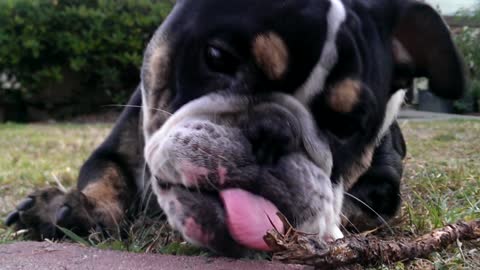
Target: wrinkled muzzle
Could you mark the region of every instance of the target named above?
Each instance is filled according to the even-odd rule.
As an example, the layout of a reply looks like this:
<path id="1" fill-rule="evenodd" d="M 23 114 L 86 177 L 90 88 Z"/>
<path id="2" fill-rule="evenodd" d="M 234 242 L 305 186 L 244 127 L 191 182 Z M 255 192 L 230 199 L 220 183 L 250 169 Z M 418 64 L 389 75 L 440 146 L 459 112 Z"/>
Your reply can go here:
<path id="1" fill-rule="evenodd" d="M 338 196 L 329 178 L 332 166 L 331 152 L 325 139 L 316 131 L 314 122 L 308 111 L 291 96 L 276 94 L 253 101 L 241 96 L 227 96 L 212 94 L 188 103 L 171 116 L 165 123 L 147 142 L 145 149 L 145 157 L 152 175 L 152 185 L 160 205 L 165 212 L 171 225 L 182 233 L 188 241 L 224 253 L 232 249 L 246 247 L 250 249 L 269 250 L 262 238 L 270 228 L 283 229 L 283 225 L 277 215 L 278 211 L 297 225 L 307 227 L 324 238 L 338 237 L 338 219 L 341 203 L 336 202 Z M 264 145 L 271 144 L 270 138 L 280 137 L 282 144 L 288 145 L 287 150 L 271 154 L 276 156 L 268 162 L 260 161 L 258 157 Z M 274 145 L 270 148 L 284 148 L 285 145 Z"/>

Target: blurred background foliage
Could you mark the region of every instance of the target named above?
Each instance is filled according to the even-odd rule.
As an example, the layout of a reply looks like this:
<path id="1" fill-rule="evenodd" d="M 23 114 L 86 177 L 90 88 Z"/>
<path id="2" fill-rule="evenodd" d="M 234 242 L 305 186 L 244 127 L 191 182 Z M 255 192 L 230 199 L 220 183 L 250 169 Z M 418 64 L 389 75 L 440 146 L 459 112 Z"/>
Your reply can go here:
<path id="1" fill-rule="evenodd" d="M 171 9 L 173 1 L 163 0 L 1 0 L 0 5 L 0 111 L 0 121 L 11 120 L 16 121 L 39 120 L 43 118 L 64 118 L 101 109 L 99 104 L 125 103 L 128 97 L 139 82 L 139 68 L 141 64 L 143 51 L 149 39 Z"/>
<path id="2" fill-rule="evenodd" d="M 470 81 L 468 90 L 464 98 L 455 104 L 457 110 L 461 113 L 479 112 L 480 94 L 480 28 L 469 26 L 465 26 L 459 30 L 455 37 L 458 46 L 464 58 Z M 478 19 L 478 27 L 480 27 L 480 16 Z"/>
<path id="3" fill-rule="evenodd" d="M 458 47 L 465 60 L 466 68 L 470 81 L 468 90 L 464 98 L 456 103 L 455 106 L 458 112 L 463 113 L 480 113 L 480 1 L 472 9 L 462 10 L 456 13 L 453 17 L 448 19 L 451 24 L 457 26 L 453 30 L 455 40 Z"/>

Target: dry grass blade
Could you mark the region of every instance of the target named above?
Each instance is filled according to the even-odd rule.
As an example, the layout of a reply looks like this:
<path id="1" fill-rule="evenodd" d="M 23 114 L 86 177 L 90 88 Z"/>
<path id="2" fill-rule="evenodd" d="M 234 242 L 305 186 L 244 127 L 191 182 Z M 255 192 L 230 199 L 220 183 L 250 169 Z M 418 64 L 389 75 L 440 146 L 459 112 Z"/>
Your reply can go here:
<path id="1" fill-rule="evenodd" d="M 318 269 L 336 269 L 342 267 L 361 265 L 366 267 L 392 263 L 425 257 L 436 251 L 440 251 L 457 242 L 457 240 L 464 241 L 468 241 L 480 239 L 480 220 L 470 222 L 461 222 L 439 229 L 420 237 L 413 239 L 406 238 L 390 240 L 383 240 L 373 236 L 369 236 L 353 235 L 337 241 L 327 246 L 319 244 L 318 240 L 311 236 L 299 232 L 292 229 L 295 233 L 288 235 L 281 234 L 275 230 L 270 231 L 264 238 L 267 243 L 275 252 L 274 259 L 287 263 L 301 264 L 314 266 Z"/>

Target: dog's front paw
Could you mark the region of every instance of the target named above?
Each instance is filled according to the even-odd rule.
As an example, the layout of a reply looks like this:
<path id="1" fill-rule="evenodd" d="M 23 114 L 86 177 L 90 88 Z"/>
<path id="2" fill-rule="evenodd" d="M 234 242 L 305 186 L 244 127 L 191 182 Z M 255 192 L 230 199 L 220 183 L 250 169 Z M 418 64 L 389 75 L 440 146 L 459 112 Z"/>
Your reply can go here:
<path id="1" fill-rule="evenodd" d="M 17 209 L 9 214 L 6 220 L 6 226 L 16 226 L 17 229 L 24 229 L 28 230 L 28 238 L 37 240 L 46 239 L 57 239 L 64 236 L 60 228 L 66 228 L 80 235 L 86 234 L 93 228 L 101 225 L 96 223 L 94 218 L 91 214 L 94 208 L 94 204 L 90 202 L 84 194 L 76 190 L 66 193 L 56 188 L 46 188 L 32 193 L 17 205 Z"/>

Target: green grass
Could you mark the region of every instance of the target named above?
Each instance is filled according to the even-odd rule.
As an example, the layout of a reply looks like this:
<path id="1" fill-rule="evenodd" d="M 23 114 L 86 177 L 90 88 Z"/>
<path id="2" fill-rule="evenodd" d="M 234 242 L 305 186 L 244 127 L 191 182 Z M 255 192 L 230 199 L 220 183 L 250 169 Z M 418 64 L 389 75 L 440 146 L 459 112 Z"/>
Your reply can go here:
<path id="1" fill-rule="evenodd" d="M 78 173 L 78 169 L 91 152 L 105 137 L 109 130 L 110 125 L 83 125 L 63 124 L 41 125 L 24 125 L 8 124 L 0 126 L 0 216 L 13 208 L 17 200 L 23 197 L 36 188 L 52 185 L 56 185 L 56 180 L 67 186 L 72 186 L 75 182 Z"/>
<path id="2" fill-rule="evenodd" d="M 36 188 L 55 185 L 57 180 L 67 187 L 73 186 L 78 174 L 78 169 L 91 152 L 94 147 L 100 143 L 108 133 L 110 125 L 97 125 L 52 124 L 32 125 L 2 124 L 0 130 L 0 217 L 3 217 L 14 208 L 16 203 Z M 0 223 L 0 242 L 7 242 L 12 240 L 10 236 L 11 232 Z"/>
<path id="3" fill-rule="evenodd" d="M 392 228 L 399 235 L 420 235 L 434 229 L 459 220 L 467 220 L 480 219 L 480 121 L 437 121 L 435 122 L 402 122 L 401 125 L 407 141 L 409 154 L 405 162 L 406 167 L 404 178 L 403 193 L 404 203 L 397 222 Z M 109 130 L 110 125 L 83 125 L 63 124 L 41 125 L 9 125 L 0 125 L 0 148 L 2 152 L 0 156 L 0 217 L 4 217 L 16 205 L 14 204 L 34 189 L 50 185 L 57 185 L 57 180 L 66 186 L 74 185 L 79 167 L 96 145 L 103 140 Z M 93 236 L 83 243 L 103 248 L 136 252 L 153 252 L 171 254 L 196 255 L 205 253 L 182 242 L 180 238 L 165 225 L 144 217 L 130 226 L 127 238 L 122 241 Z M 433 254 L 429 260 L 419 260 L 411 264 L 397 264 L 396 269 L 480 269 L 480 243 L 460 243 L 455 247 L 441 253 Z M 0 244 L 20 239 L 12 237 L 11 231 L 0 224 Z M 81 242 L 73 234 L 70 238 L 77 242 Z"/>
<path id="4" fill-rule="evenodd" d="M 402 127 L 408 144 L 408 156 L 405 162 L 406 166 L 404 180 L 403 196 L 405 200 L 402 210 L 404 220 L 398 225 L 401 230 L 407 234 L 419 235 L 439 227 L 462 220 L 468 220 L 480 219 L 480 121 L 456 121 L 403 123 Z M 477 241 L 476 245 L 471 243 L 459 244 L 448 251 L 432 256 L 431 261 L 422 261 L 438 269 L 480 269 L 480 245 Z"/>

